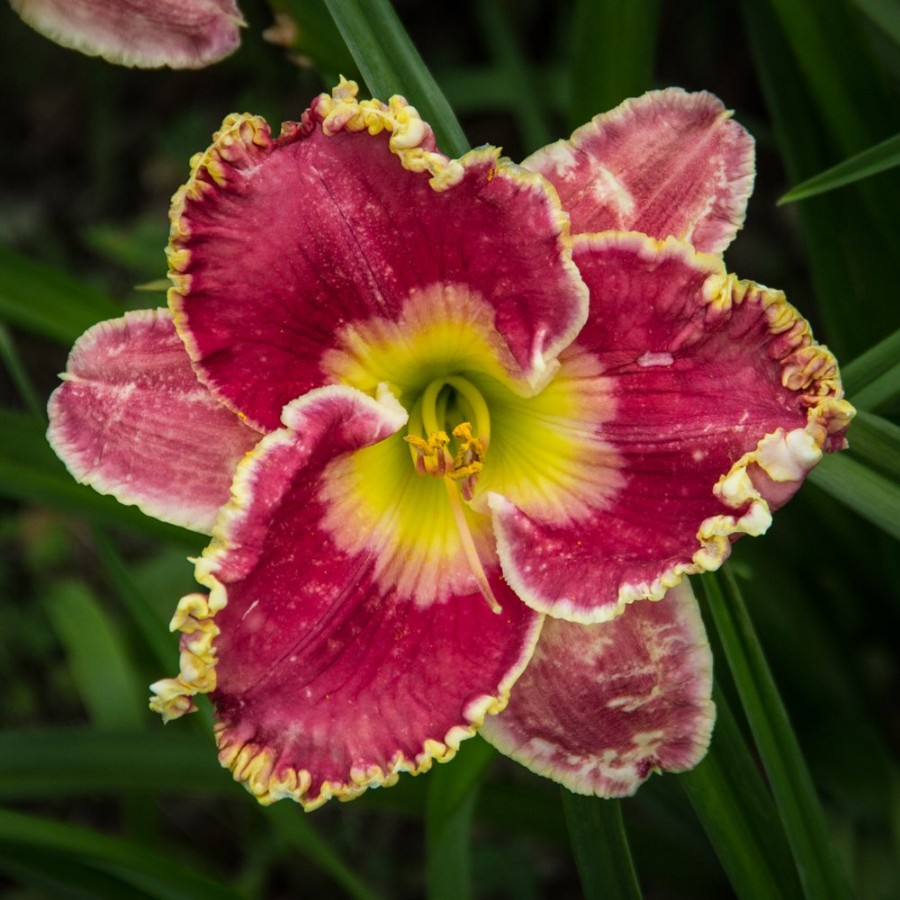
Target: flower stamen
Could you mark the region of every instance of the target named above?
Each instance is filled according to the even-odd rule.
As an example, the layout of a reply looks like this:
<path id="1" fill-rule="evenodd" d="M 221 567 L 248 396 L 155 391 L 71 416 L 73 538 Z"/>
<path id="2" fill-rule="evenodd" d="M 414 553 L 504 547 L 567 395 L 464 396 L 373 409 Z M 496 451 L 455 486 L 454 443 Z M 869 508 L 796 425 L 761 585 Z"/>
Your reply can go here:
<path id="1" fill-rule="evenodd" d="M 430 381 L 410 412 L 406 439 L 417 473 L 434 477 L 447 477 L 459 483 L 465 501 L 471 501 L 478 475 L 481 471 L 490 436 L 490 418 L 487 405 L 479 389 L 467 379 L 460 376 L 452 375 Z M 451 410 L 467 418 L 448 430 L 447 421 Z M 449 446 L 451 442 L 447 429 L 457 442 L 452 452 Z"/>
<path id="2" fill-rule="evenodd" d="M 482 469 L 490 434 L 490 418 L 487 405 L 479 389 L 468 379 L 453 374 L 430 382 L 410 412 L 406 439 L 417 474 L 443 478 L 464 555 L 481 594 L 495 614 L 502 610 L 491 587 L 468 523 L 463 503 L 473 499 L 476 482 Z M 458 415 L 467 417 L 460 421 L 447 434 L 447 419 Z"/>

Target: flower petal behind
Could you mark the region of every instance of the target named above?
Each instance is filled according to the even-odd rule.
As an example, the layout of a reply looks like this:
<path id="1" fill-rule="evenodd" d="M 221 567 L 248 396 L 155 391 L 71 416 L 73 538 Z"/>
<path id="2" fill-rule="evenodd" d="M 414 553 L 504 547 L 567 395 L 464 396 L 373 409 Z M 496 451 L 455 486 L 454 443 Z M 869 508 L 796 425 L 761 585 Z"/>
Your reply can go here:
<path id="1" fill-rule="evenodd" d="M 573 233 L 618 230 L 638 231 L 659 238 L 674 236 L 692 243 L 700 251 L 719 252 L 725 249 L 743 223 L 747 203 L 754 181 L 754 140 L 714 95 L 671 88 L 631 99 L 576 130 L 568 141 L 559 141 L 541 149 L 524 161 L 522 165 L 545 176 L 558 190 L 564 207 L 571 215 Z"/>
<path id="2" fill-rule="evenodd" d="M 52 395 L 49 406 L 50 427 L 47 438 L 76 479 L 164 521 L 209 533 L 218 509 L 228 500 L 230 483 L 238 462 L 262 437 L 223 406 L 197 380 L 167 310 L 129 312 L 121 319 L 103 322 L 89 329 L 76 343 L 70 355 L 64 382 Z"/>
<path id="3" fill-rule="evenodd" d="M 12 7 L 26 23 L 56 43 L 92 56 L 100 56 L 110 62 L 146 68 L 169 66 L 173 68 L 199 68 L 218 61 L 233 52 L 239 44 L 239 27 L 244 24 L 235 0 L 11 0 Z"/>
<path id="4" fill-rule="evenodd" d="M 174 624 L 184 630 L 181 676 L 155 684 L 154 708 L 171 718 L 188 710 L 197 691 L 212 691 L 221 761 L 265 804 L 288 796 L 312 810 L 331 797 L 352 798 L 370 786 L 393 784 L 401 772 L 422 772 L 453 755 L 461 740 L 472 735 L 487 713 L 499 711 L 532 652 L 541 620 L 496 579 L 495 590 L 504 606 L 501 614 L 492 613 L 477 588 L 428 599 L 398 589 L 405 577 L 381 577 L 392 564 L 390 521 L 373 530 L 361 507 L 334 505 L 348 488 L 346 475 L 335 484 L 334 470 L 356 453 L 382 448 L 405 421 L 405 413 L 390 395 L 374 400 L 348 387 L 330 386 L 314 391 L 287 407 L 284 428 L 266 437 L 235 478 L 234 499 L 219 521 L 211 548 L 198 564 L 197 578 L 212 589 L 208 601 L 197 594 L 183 600 Z M 403 468 L 411 470 L 407 448 Z"/>
<path id="5" fill-rule="evenodd" d="M 562 523 L 554 510 L 525 509 L 510 495 L 489 497 L 504 574 L 519 595 L 536 610 L 582 623 L 606 621 L 635 599 L 660 597 L 686 574 L 717 568 L 730 553 L 730 541 L 739 534 L 761 535 L 771 522 L 771 512 L 790 498 L 825 451 L 841 449 L 853 408 L 844 401 L 834 356 L 813 341 L 807 324 L 779 293 L 727 276 L 720 260 L 673 239 L 661 243 L 639 234 L 612 234 L 577 237 L 575 259 L 591 291 L 591 316 L 572 350 L 561 356 L 564 372 L 568 353 L 587 351 L 595 356 L 609 400 L 607 418 L 592 424 L 617 469 L 617 480 L 605 482 L 602 507 Z M 587 497 L 594 490 L 586 479 Z"/>
<path id="6" fill-rule="evenodd" d="M 498 151 L 484 147 L 455 162 L 435 152 L 432 131 L 400 97 L 388 104 L 355 100 L 355 86 L 344 81 L 331 97 L 321 94 L 299 124 L 288 124 L 276 140 L 263 119 L 229 116 L 210 150 L 195 159 L 191 179 L 173 200 L 170 263 L 174 284 L 169 300 L 188 350 L 213 392 L 265 430 L 277 429 L 284 404 L 333 380 L 322 361 L 326 353 L 346 349 L 356 327 L 386 331 L 422 299 L 447 293 L 491 312 L 490 327 L 506 344 L 516 370 L 509 375 L 529 386 L 546 381 L 557 353 L 571 341 L 585 319 L 587 294 L 571 261 L 566 219 L 546 181 L 498 158 Z"/>
<path id="7" fill-rule="evenodd" d="M 697 604 L 687 580 L 659 602 L 637 604 L 609 623 L 585 626 L 548 618 L 531 662 L 513 689 L 507 709 L 486 721 L 480 734 L 495 747 L 538 774 L 554 779 L 576 793 L 613 797 L 630 796 L 655 771 L 687 771 L 706 755 L 715 716 L 712 700 L 712 660 Z"/>

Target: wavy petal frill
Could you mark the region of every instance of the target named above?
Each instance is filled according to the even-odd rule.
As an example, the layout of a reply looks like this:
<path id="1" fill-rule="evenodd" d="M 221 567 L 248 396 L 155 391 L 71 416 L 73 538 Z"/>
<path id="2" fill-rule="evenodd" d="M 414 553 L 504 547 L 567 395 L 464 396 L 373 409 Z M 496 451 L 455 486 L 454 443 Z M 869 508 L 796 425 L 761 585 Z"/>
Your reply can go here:
<path id="1" fill-rule="evenodd" d="M 332 96 L 319 96 L 299 124 L 286 124 L 277 140 L 261 118 L 229 116 L 207 152 L 196 157 L 190 180 L 174 199 L 169 255 L 173 283 L 169 302 L 190 355 L 213 392 L 265 430 L 277 428 L 283 405 L 310 390 L 340 379 L 327 366 L 328 351 L 352 345 L 356 331 L 374 321 L 386 326 L 416 317 L 416 309 L 443 301 L 452 306 L 478 306 L 489 310 L 489 354 L 524 391 L 535 391 L 551 377 L 555 357 L 574 337 L 586 317 L 587 294 L 572 263 L 567 223 L 554 192 L 542 179 L 502 159 L 495 148 L 480 148 L 455 161 L 436 153 L 432 131 L 401 97 L 389 103 L 355 100 L 356 86 L 343 81 Z M 429 369 L 440 372 L 447 360 L 439 355 L 427 361 Z M 453 358 L 459 347 L 437 351 Z"/>
<path id="2" fill-rule="evenodd" d="M 49 441 L 76 479 L 127 504 L 134 504 L 156 518 L 209 534 L 218 509 L 228 500 L 231 480 L 237 464 L 262 436 L 245 425 L 198 382 L 166 310 L 127 312 L 123 318 L 100 323 L 83 334 L 71 351 L 63 384 L 54 392 L 49 405 Z"/>
<path id="3" fill-rule="evenodd" d="M 697 604 L 687 579 L 660 601 L 635 604 L 613 621 L 588 626 L 548 618 L 529 666 L 513 689 L 507 709 L 486 721 L 481 733 L 493 746 L 538 774 L 553 779 L 576 793 L 613 797 L 630 796 L 655 771 L 688 771 L 703 758 L 710 740 L 715 714 L 712 698 L 712 659 Z"/>
<path id="4" fill-rule="evenodd" d="M 290 796 L 311 810 L 331 797 L 352 798 L 370 786 L 392 784 L 401 772 L 422 772 L 453 755 L 460 741 L 474 733 L 487 714 L 499 711 L 533 651 L 542 619 L 518 600 L 501 580 L 495 558 L 484 566 L 503 611 L 494 614 L 453 545 L 452 532 L 433 527 L 407 495 L 386 499 L 383 485 L 409 472 L 405 490 L 446 490 L 441 481 L 415 475 L 408 450 L 396 434 L 407 414 L 386 390 L 375 400 L 347 386 L 329 386 L 309 393 L 285 408 L 285 427 L 267 436 L 235 476 L 233 499 L 218 521 L 212 546 L 198 563 L 197 578 L 212 590 L 208 599 L 195 594 L 182 601 L 174 625 L 183 631 L 181 675 L 154 685 L 154 708 L 171 718 L 191 709 L 194 693 L 212 690 L 221 760 L 264 803 Z M 439 568 L 430 570 L 428 552 L 390 544 L 415 539 L 404 533 L 404 516 L 433 542 Z M 422 566 L 432 591 L 430 598 L 415 589 Z M 370 473 L 374 483 L 357 483 L 348 468 Z M 382 509 L 384 520 L 372 522 L 372 507 Z M 355 505 L 348 492 L 360 494 Z"/>
<path id="5" fill-rule="evenodd" d="M 593 425 L 618 470 L 615 482 L 609 480 L 599 508 L 560 522 L 555 508 L 522 510 L 510 496 L 494 493 L 489 498 L 503 571 L 512 588 L 533 608 L 557 617 L 588 623 L 608 620 L 634 599 L 659 598 L 685 574 L 718 568 L 730 552 L 730 540 L 741 534 L 761 534 L 771 522 L 770 512 L 787 501 L 825 451 L 840 449 L 853 410 L 843 399 L 834 357 L 812 341 L 808 325 L 779 293 L 727 275 L 719 257 L 695 253 L 690 246 L 672 239 L 660 243 L 640 234 L 611 234 L 577 237 L 574 259 L 591 291 L 592 315 L 573 348 L 561 356 L 564 371 L 569 353 L 589 353 L 599 362 L 600 388 L 609 398 L 605 420 Z"/>
<path id="6" fill-rule="evenodd" d="M 58 44 L 91 56 L 100 56 L 112 63 L 147 68 L 167 66 L 174 68 L 199 68 L 218 61 L 233 52 L 240 43 L 239 29 L 245 23 L 234 0 L 11 0 L 12 7 L 28 25 Z"/>
<path id="7" fill-rule="evenodd" d="M 671 236 L 690 242 L 700 251 L 719 252 L 725 249 L 743 223 L 754 180 L 754 139 L 734 120 L 718 98 L 706 92 L 688 93 L 676 87 L 625 100 L 618 108 L 598 116 L 574 132 L 571 138 L 546 146 L 522 162 L 524 166 L 545 176 L 556 187 L 565 209 L 571 214 L 573 233 L 625 230 L 638 231 L 660 239 Z"/>

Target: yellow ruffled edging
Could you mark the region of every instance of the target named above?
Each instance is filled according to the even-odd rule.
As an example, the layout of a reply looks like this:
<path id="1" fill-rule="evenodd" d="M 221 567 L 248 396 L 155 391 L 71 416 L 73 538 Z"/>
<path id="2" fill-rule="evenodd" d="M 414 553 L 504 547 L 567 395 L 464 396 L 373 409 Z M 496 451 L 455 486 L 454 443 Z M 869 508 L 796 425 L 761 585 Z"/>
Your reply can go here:
<path id="1" fill-rule="evenodd" d="M 854 406 L 844 400 L 837 361 L 827 348 L 814 342 L 809 325 L 787 301 L 784 294 L 728 275 L 719 290 L 709 300 L 711 314 L 730 312 L 731 307 L 746 303 L 759 303 L 767 320 L 770 334 L 779 336 L 778 351 L 782 368 L 782 387 L 800 394 L 802 402 L 807 408 L 806 427 L 787 431 L 781 428 L 761 439 L 754 450 L 743 455 L 715 485 L 714 494 L 727 506 L 736 509 L 749 505 L 746 512 L 738 518 L 726 515 L 714 516 L 703 522 L 696 536 L 703 546 L 694 555 L 693 560 L 700 570 L 716 570 L 730 553 L 729 535 L 740 533 L 758 535 L 766 531 L 772 521 L 769 505 L 752 482 L 751 467 L 756 467 L 775 483 L 799 482 L 821 459 L 828 436 L 845 431 L 855 414 Z"/>
<path id="2" fill-rule="evenodd" d="M 607 621 L 621 614 L 629 604 L 639 600 L 660 600 L 686 576 L 717 570 L 731 554 L 731 536 L 743 534 L 758 537 L 770 527 L 773 517 L 768 503 L 755 486 L 750 473 L 754 466 L 778 484 L 801 480 L 821 459 L 828 436 L 845 431 L 857 411 L 844 399 L 837 361 L 828 348 L 814 341 L 809 324 L 787 300 L 783 292 L 740 279 L 726 271 L 721 256 L 696 251 L 693 246 L 672 236 L 661 241 L 638 232 L 606 232 L 576 237 L 577 242 L 594 246 L 629 244 L 648 259 L 664 255 L 681 258 L 685 265 L 707 272 L 704 293 L 707 322 L 711 325 L 732 315 L 733 309 L 745 303 L 759 304 L 765 316 L 770 334 L 779 336 L 770 348 L 770 354 L 782 364 L 781 386 L 800 394 L 801 404 L 808 409 L 805 427 L 787 431 L 781 428 L 761 438 L 755 449 L 741 456 L 713 487 L 714 495 L 732 510 L 746 509 L 740 516 L 727 514 L 714 515 L 701 523 L 696 536 L 700 546 L 689 563 L 677 563 L 650 582 L 622 585 L 614 608 L 587 615 L 563 605 L 553 614 L 585 624 Z"/>
<path id="3" fill-rule="evenodd" d="M 215 730 L 220 762 L 264 806 L 286 798 L 300 803 L 307 812 L 316 809 L 333 797 L 346 802 L 357 797 L 370 787 L 394 785 L 402 773 L 417 775 L 429 771 L 435 761 L 443 763 L 454 757 L 462 741 L 475 735 L 488 715 L 496 715 L 507 706 L 511 690 L 530 660 L 542 629 L 543 616 L 537 616 L 518 659 L 498 685 L 497 696 L 483 695 L 469 702 L 461 713 L 468 724 L 451 727 L 441 740 L 426 738 L 419 753 L 411 760 L 398 751 L 386 766 L 353 767 L 346 782 L 324 781 L 317 795 L 310 798 L 311 772 L 291 766 L 278 766 L 279 755 L 272 747 L 232 737 L 225 722 L 216 723 Z M 231 488 L 232 497 L 219 513 L 210 544 L 196 561 L 195 576 L 198 582 L 210 590 L 209 596 L 198 593 L 185 596 L 179 603 L 169 629 L 183 633 L 179 675 L 152 683 L 150 707 L 167 722 L 197 710 L 193 697 L 217 689 L 215 639 L 221 632 L 213 617 L 227 605 L 227 586 L 216 577 L 217 565 L 232 550 L 234 527 L 251 505 L 256 474 L 254 463 L 272 446 L 292 440 L 293 430 L 285 427 L 266 436 L 239 463 Z M 400 407 L 385 385 L 372 403 Z M 348 389 L 330 385 L 316 393 L 335 393 Z"/>
<path id="4" fill-rule="evenodd" d="M 215 689 L 216 684 L 214 640 L 221 631 L 213 620 L 216 612 L 224 606 L 224 599 L 217 604 L 213 598 L 200 593 L 193 593 L 182 598 L 179 602 L 170 625 L 170 631 L 179 631 L 183 634 L 179 664 L 179 675 L 174 678 L 165 678 L 149 686 L 153 695 L 150 701 L 151 710 L 162 715 L 164 723 L 197 709 L 192 697 L 199 693 L 208 693 Z"/>
<path id="5" fill-rule="evenodd" d="M 520 660 L 499 685 L 498 696 L 484 695 L 470 702 L 462 713 L 470 724 L 452 727 L 441 740 L 425 739 L 420 752 L 411 760 L 398 751 L 392 758 L 386 769 L 376 765 L 351 768 L 347 782 L 324 781 L 315 797 L 308 796 L 313 778 L 308 770 L 285 765 L 276 772 L 278 754 L 272 747 L 233 738 L 223 722 L 216 723 L 215 731 L 220 763 L 264 806 L 283 799 L 293 799 L 309 812 L 334 798 L 344 801 L 355 799 L 372 786 L 388 787 L 394 785 L 402 774 L 418 775 L 429 771 L 435 762 L 445 763 L 455 756 L 462 741 L 475 735 L 487 716 L 497 715 L 507 706 L 512 686 L 522 673 L 531 657 L 540 633 L 543 617 L 538 617 Z M 213 642 L 219 631 L 213 620 L 216 611 L 224 607 L 224 589 L 218 589 L 211 596 L 222 597 L 221 601 L 213 605 L 203 594 L 191 594 L 181 600 L 171 624 L 171 630 L 179 630 L 188 637 L 182 640 L 179 675 L 152 683 L 150 709 L 161 714 L 165 723 L 196 710 L 194 695 L 213 691 L 216 686 L 216 656 Z"/>
<path id="6" fill-rule="evenodd" d="M 454 758 L 462 741 L 475 735 L 487 716 L 499 713 L 507 706 L 510 684 L 499 698 L 484 696 L 469 704 L 464 714 L 472 721 L 469 726 L 453 726 L 441 740 L 429 739 L 423 742 L 422 751 L 411 760 L 398 752 L 392 758 L 386 769 L 377 765 L 351 768 L 347 782 L 324 781 L 315 797 L 309 795 L 312 779 L 309 770 L 285 767 L 276 773 L 278 754 L 271 747 L 233 739 L 223 723 L 218 723 L 215 730 L 220 763 L 232 771 L 234 779 L 242 784 L 261 805 L 268 805 L 283 799 L 291 799 L 298 803 L 308 812 L 317 809 L 333 798 L 345 802 L 355 799 L 371 787 L 389 787 L 396 784 L 401 774 L 419 775 L 428 772 L 435 762 L 444 763 Z"/>
<path id="7" fill-rule="evenodd" d="M 190 160 L 190 173 L 187 181 L 173 196 L 169 213 L 170 223 L 169 243 L 166 250 L 169 267 L 169 277 L 173 285 L 169 293 L 170 306 L 178 324 L 178 302 L 190 289 L 190 276 L 187 271 L 191 254 L 184 244 L 190 236 L 190 224 L 185 214 L 186 202 L 200 200 L 207 191 L 228 185 L 228 172 L 226 166 L 235 166 L 247 161 L 255 151 L 269 148 L 273 141 L 268 123 L 261 117 L 248 114 L 230 114 L 224 120 L 221 127 L 214 133 L 211 145 L 204 151 L 194 154 Z"/>
<path id="8" fill-rule="evenodd" d="M 462 181 L 465 169 L 460 162 L 435 151 L 425 149 L 422 145 L 432 137 L 432 129 L 422 119 L 418 111 L 401 96 L 392 96 L 387 104 L 376 99 L 361 101 L 357 100 L 358 84 L 343 77 L 330 95 L 323 93 L 316 98 L 312 108 L 322 119 L 323 132 L 329 136 L 344 130 L 352 132 L 366 131 L 373 136 L 386 131 L 390 134 L 389 149 L 398 156 L 404 168 L 414 172 L 427 172 L 431 175 L 430 184 L 437 191 L 445 190 Z"/>

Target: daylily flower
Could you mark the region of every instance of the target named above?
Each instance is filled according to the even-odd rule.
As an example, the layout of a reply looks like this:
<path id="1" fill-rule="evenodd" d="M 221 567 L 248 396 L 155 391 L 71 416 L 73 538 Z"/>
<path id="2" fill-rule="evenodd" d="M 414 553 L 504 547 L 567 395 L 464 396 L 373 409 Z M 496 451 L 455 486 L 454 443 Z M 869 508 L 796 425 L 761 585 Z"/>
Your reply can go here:
<path id="1" fill-rule="evenodd" d="M 263 803 L 290 796 L 310 809 L 446 760 L 476 730 L 513 758 L 581 793 L 630 794 L 652 771 L 690 769 L 704 754 L 713 722 L 708 645 L 686 575 L 719 567 L 739 534 L 760 534 L 824 452 L 842 448 L 852 409 L 843 399 L 836 364 L 781 293 L 729 276 L 719 255 L 740 226 L 752 184 L 752 140 L 713 96 L 670 89 L 627 102 L 516 166 L 486 146 L 453 161 L 436 151 L 432 131 L 404 100 L 358 101 L 354 84 L 343 82 L 275 138 L 260 117 L 229 116 L 172 201 L 169 311 L 137 312 L 93 327 L 75 345 L 63 383 L 52 398 L 50 440 L 77 478 L 163 519 L 213 534 L 195 572 L 207 592 L 184 597 L 172 623 L 182 633 L 180 674 L 154 684 L 152 706 L 170 720 L 192 710 L 196 693 L 211 693 L 221 760 Z"/>
<path id="2" fill-rule="evenodd" d="M 168 66 L 174 68 L 199 68 L 221 60 L 237 48 L 240 41 L 239 30 L 245 23 L 234 0 L 10 0 L 11 6 L 27 24 L 54 42 L 91 56 L 100 56 L 112 63 L 145 68 Z"/>

